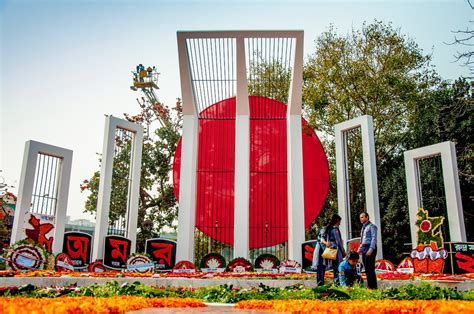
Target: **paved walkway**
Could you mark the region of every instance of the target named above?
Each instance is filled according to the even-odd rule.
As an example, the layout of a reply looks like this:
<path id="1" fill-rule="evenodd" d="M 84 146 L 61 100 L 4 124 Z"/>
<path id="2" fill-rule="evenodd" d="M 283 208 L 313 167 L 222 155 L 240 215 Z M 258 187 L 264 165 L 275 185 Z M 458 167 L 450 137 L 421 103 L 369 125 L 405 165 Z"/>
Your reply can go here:
<path id="1" fill-rule="evenodd" d="M 153 308 L 138 310 L 139 311 L 127 312 L 130 314 L 152 314 L 157 313 L 155 314 L 172 313 L 182 313 L 186 314 L 191 313 L 230 313 L 253 313 L 260 314 L 277 313 L 272 311 L 266 310 L 243 310 L 234 308 L 232 304 L 208 304 L 208 307 L 202 308 Z"/>

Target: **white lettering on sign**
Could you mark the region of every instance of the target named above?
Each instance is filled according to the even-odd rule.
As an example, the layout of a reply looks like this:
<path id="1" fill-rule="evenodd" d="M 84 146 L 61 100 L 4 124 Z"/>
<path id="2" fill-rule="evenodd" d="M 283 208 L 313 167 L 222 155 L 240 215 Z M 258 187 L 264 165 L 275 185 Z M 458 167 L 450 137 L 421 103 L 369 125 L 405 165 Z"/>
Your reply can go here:
<path id="1" fill-rule="evenodd" d="M 466 244 L 454 244 L 455 250 L 460 251 L 467 251 L 468 249 L 468 245 Z"/>

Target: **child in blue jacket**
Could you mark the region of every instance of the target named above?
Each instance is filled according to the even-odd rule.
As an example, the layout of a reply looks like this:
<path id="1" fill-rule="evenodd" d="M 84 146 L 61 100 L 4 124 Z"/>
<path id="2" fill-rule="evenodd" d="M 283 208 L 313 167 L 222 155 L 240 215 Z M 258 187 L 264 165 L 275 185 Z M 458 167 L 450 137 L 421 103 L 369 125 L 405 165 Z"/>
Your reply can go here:
<path id="1" fill-rule="evenodd" d="M 359 260 L 359 253 L 351 251 L 349 254 L 347 259 L 340 263 L 338 268 L 339 274 L 339 284 L 344 287 L 348 287 L 352 286 L 355 282 L 361 283 L 363 278 L 357 273 L 356 266 Z"/>

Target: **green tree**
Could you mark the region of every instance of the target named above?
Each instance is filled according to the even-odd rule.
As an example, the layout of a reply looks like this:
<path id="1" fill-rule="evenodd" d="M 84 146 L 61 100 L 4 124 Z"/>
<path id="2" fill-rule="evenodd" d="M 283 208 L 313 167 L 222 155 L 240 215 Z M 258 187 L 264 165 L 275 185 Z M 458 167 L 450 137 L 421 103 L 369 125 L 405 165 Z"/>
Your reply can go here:
<path id="1" fill-rule="evenodd" d="M 342 121 L 367 114 L 374 116 L 375 137 L 378 145 L 377 156 L 379 161 L 388 153 L 399 147 L 400 137 L 405 135 L 408 118 L 419 101 L 439 80 L 430 63 L 430 56 L 424 54 L 414 41 L 402 34 L 390 24 L 377 21 L 371 24 L 364 23 L 361 30 L 353 29 L 350 34 L 343 36 L 337 35 L 333 26 L 316 40 L 316 50 L 305 65 L 303 99 L 306 113 L 313 127 L 330 135 L 334 134 L 333 126 Z"/>
<path id="2" fill-rule="evenodd" d="M 174 223 L 177 216 L 177 206 L 172 183 L 170 179 L 173 158 L 180 135 L 182 124 L 182 113 L 181 100 L 178 99 L 172 113 L 168 107 L 157 101 L 153 103 L 143 98 L 138 102 L 140 106 L 140 112 L 135 115 L 124 114 L 125 118 L 129 121 L 143 125 L 145 130 L 143 144 L 141 176 L 139 198 L 137 246 L 138 251 L 144 250 L 144 241 L 151 235 L 156 235 L 166 227 L 175 228 Z M 111 198 L 109 220 L 111 224 L 122 222 L 125 215 L 128 186 L 127 175 L 130 168 L 130 140 L 124 140 L 116 139 L 116 145 L 118 152 L 114 157 Z M 85 212 L 96 213 L 97 198 L 99 186 L 100 172 L 96 171 L 92 176 L 81 184 L 81 191 L 89 191 L 85 206 Z"/>
<path id="3" fill-rule="evenodd" d="M 3 221 L 0 221 L 0 253 L 2 253 L 4 247 L 9 245 L 10 240 L 11 232 L 5 225 Z"/>
<path id="4" fill-rule="evenodd" d="M 267 62 L 257 54 L 250 64 L 248 83 L 248 87 L 249 95 L 262 96 L 277 100 L 283 103 L 287 103 L 288 99 L 291 75 L 290 69 L 280 62 L 281 61 L 274 60 L 270 63 Z"/>
<path id="5" fill-rule="evenodd" d="M 309 58 L 305 66 L 304 77 L 303 102 L 305 115 L 312 127 L 325 133 L 324 141 L 329 161 L 332 181 L 326 209 L 330 212 L 336 212 L 335 176 L 334 125 L 349 119 L 364 115 L 371 115 L 374 120 L 374 127 L 380 196 L 381 216 L 385 218 L 382 223 L 382 231 L 386 249 L 403 252 L 403 243 L 396 243 L 396 249 L 389 241 L 396 239 L 404 239 L 409 229 L 407 211 L 402 210 L 406 205 L 402 154 L 410 132 L 408 123 L 412 118 L 418 105 L 440 81 L 430 62 L 430 56 L 423 53 L 416 43 L 391 25 L 378 21 L 369 24 L 364 23 L 360 30 L 354 29 L 347 35 L 338 35 L 332 26 L 316 40 L 315 52 Z M 353 214 L 351 219 L 354 231 L 353 236 L 357 236 L 360 225 L 357 212 L 365 207 L 363 200 L 363 174 L 360 138 L 355 134 L 350 134 L 351 146 L 348 152 L 349 183 L 351 187 L 350 200 Z M 394 199 L 393 190 L 399 191 L 398 198 Z M 393 221 L 384 217 L 395 217 L 400 220 Z M 390 252 L 383 253 L 390 256 Z"/>
<path id="6" fill-rule="evenodd" d="M 453 83 L 444 82 L 419 104 L 409 126 L 410 134 L 408 144 L 410 149 L 446 141 L 453 141 L 456 145 L 457 160 L 465 222 L 468 240 L 474 237 L 474 226 L 470 222 L 474 217 L 474 205 L 472 197 L 474 190 L 474 173 L 473 169 L 474 151 L 474 99 L 468 80 L 460 78 Z M 431 181 L 433 187 L 442 190 L 437 193 L 429 190 L 423 197 L 424 201 L 432 211 L 429 216 L 444 216 L 446 211 L 444 195 L 439 201 L 439 192 L 444 193 L 443 187 L 442 176 L 436 175 Z M 445 239 L 449 239 L 448 233 L 449 229 L 448 218 L 444 222 L 442 230 Z M 432 175 L 432 170 L 427 169 L 423 177 Z"/>

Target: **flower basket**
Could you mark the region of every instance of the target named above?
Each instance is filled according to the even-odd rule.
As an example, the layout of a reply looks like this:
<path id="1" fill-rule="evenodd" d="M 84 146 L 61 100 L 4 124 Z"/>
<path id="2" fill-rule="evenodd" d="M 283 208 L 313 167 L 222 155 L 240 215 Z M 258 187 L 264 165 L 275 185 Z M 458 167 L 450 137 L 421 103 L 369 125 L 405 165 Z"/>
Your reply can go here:
<path id="1" fill-rule="evenodd" d="M 432 246 L 428 246 L 418 245 L 416 249 L 411 251 L 411 257 L 413 260 L 414 267 L 414 271 L 418 273 L 442 273 L 447 255 L 447 251 L 443 249 L 439 250 L 437 249 L 436 245 Z"/>

